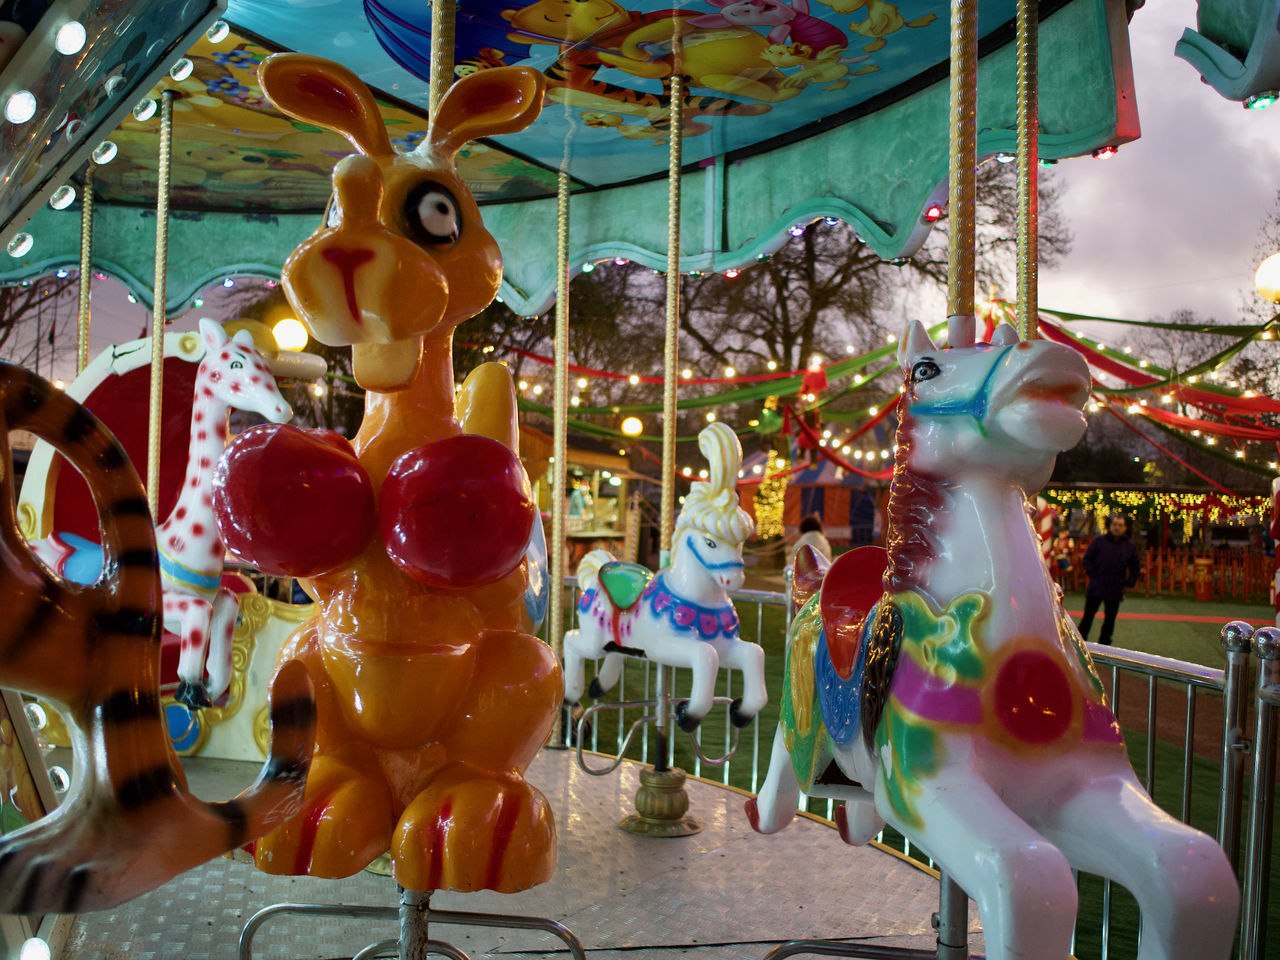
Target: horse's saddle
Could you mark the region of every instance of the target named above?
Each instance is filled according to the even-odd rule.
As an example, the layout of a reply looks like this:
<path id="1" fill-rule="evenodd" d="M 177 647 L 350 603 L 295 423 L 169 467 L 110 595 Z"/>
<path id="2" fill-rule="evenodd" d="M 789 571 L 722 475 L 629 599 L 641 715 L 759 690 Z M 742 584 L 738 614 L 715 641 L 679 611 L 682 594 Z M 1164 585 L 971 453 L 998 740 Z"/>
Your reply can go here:
<path id="1" fill-rule="evenodd" d="M 655 575 L 647 568 L 639 564 L 623 561 L 612 561 L 601 566 L 598 573 L 600 587 L 609 598 L 615 609 L 621 611 L 628 610 L 638 602 L 645 588 Z"/>

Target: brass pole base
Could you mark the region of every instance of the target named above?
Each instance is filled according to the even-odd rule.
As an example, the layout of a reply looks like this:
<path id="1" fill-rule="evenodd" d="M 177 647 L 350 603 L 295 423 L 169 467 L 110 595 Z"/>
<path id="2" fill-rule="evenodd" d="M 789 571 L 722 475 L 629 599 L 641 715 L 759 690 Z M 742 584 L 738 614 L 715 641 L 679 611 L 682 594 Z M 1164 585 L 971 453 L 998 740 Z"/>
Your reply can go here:
<path id="1" fill-rule="evenodd" d="M 688 814 L 689 800 L 685 787 L 686 773 L 678 767 L 659 772 L 651 767 L 640 771 L 641 785 L 635 797 L 636 812 L 621 820 L 618 826 L 624 831 L 641 836 L 660 837 L 682 837 L 694 835 L 702 830 L 701 822 Z"/>

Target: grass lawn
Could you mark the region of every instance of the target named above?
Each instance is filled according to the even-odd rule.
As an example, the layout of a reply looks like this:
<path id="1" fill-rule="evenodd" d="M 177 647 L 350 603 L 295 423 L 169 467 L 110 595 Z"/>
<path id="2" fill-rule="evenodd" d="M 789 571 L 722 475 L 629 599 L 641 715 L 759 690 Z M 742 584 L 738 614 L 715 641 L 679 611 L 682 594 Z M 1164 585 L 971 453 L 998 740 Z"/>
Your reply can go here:
<path id="1" fill-rule="evenodd" d="M 1117 646 L 1220 668 L 1225 660 L 1219 636 L 1222 624 L 1234 619 L 1274 622 L 1271 606 L 1198 602 L 1193 599 L 1132 596 L 1123 601 L 1114 637 Z M 777 721 L 785 657 L 785 614 L 782 607 L 751 604 L 738 604 L 744 638 L 759 639 L 766 652 L 766 681 L 772 698 L 756 724 L 744 729 L 733 761 L 722 768 L 699 764 L 685 734 L 675 731 L 675 764 L 687 771 L 750 791 L 756 789 L 766 773 L 772 737 Z M 1137 905 L 1128 892 L 1113 884 L 1106 893 L 1100 877 L 1080 876 L 1080 907 L 1075 955 L 1080 960 L 1099 960 L 1104 957 L 1126 960 L 1135 956 L 1139 923 Z M 1220 766 L 1212 748 L 1198 742 L 1193 767 L 1189 822 L 1212 835 L 1215 831 Z M 1180 739 L 1176 744 L 1157 741 L 1154 756 L 1155 799 L 1167 812 L 1181 816 L 1183 755 Z M 596 745 L 601 752 L 616 753 L 619 742 L 619 721 L 628 725 L 646 713 L 634 708 L 626 712 L 611 710 L 598 712 L 589 746 Z M 703 752 L 712 757 L 725 752 L 728 742 L 727 709 L 718 705 L 702 726 Z M 647 664 L 631 659 L 624 674 L 623 689 L 609 693 L 610 698 L 638 700 L 653 695 L 646 692 Z M 1126 712 L 1122 716 L 1131 757 L 1140 779 L 1146 768 L 1146 730 Z M 653 757 L 655 742 L 652 726 L 646 726 L 626 753 L 632 758 Z M 1269 910 L 1267 944 L 1272 951 L 1280 949 L 1280 906 Z M 1198 711 L 1209 717 L 1221 716 L 1221 698 L 1201 695 Z M 1183 710 L 1181 689 L 1160 694 L 1159 709 Z M 735 675 L 729 688 L 723 671 L 716 690 L 719 695 L 740 696 L 740 681 Z M 1102 938 L 1104 895 L 1110 898 L 1109 941 L 1104 953 Z M 1066 609 L 1078 617 L 1084 594 L 1070 591 L 1065 598 Z M 1280 858 L 1272 857 L 1270 890 L 1280 892 Z M 674 696 L 688 695 L 688 672 L 677 671 Z M 905 842 L 890 829 L 884 841 L 902 850 Z M 811 812 L 827 816 L 827 801 L 812 801 Z M 1153 615 L 1173 618 L 1156 620 L 1126 619 L 1124 614 Z M 833 837 L 832 856 L 839 856 L 839 842 Z M 1273 829 L 1273 850 L 1280 845 Z M 1248 806 L 1242 811 L 1247 824 Z"/>

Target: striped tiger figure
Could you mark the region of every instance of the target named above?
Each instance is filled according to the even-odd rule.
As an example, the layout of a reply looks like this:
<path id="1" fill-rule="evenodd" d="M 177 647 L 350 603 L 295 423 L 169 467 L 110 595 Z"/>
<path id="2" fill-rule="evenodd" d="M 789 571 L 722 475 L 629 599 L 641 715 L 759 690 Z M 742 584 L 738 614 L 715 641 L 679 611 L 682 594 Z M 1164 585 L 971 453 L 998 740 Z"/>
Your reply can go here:
<path id="1" fill-rule="evenodd" d="M 139 478 L 118 442 L 91 413 L 43 380 L 16 365 L 0 362 L 0 602 L 7 613 L 0 621 L 0 685 L 44 697 L 62 706 L 77 756 L 76 782 L 60 807 L 50 815 L 0 839 L 0 913 L 63 913 L 108 908 L 153 889 L 181 872 L 256 838 L 298 810 L 314 744 L 314 692 L 310 675 L 300 662 L 278 670 L 271 691 L 271 753 L 256 782 L 235 800 L 206 804 L 191 795 L 167 734 L 159 701 L 161 585 L 153 523 Z M 55 446 L 87 479 L 99 513 L 104 553 L 103 572 L 96 583 L 84 587 L 56 577 L 30 552 L 16 524 L 9 430 L 25 429 Z"/>

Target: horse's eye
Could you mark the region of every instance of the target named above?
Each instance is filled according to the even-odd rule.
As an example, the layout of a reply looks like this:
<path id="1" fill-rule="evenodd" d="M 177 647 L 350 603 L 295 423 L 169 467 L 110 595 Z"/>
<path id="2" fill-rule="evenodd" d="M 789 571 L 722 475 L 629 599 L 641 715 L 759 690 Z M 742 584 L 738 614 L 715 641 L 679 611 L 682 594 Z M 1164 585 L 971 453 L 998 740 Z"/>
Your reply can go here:
<path id="1" fill-rule="evenodd" d="M 451 192 L 440 184 L 430 181 L 423 181 L 412 190 L 406 200 L 405 215 L 410 229 L 420 241 L 431 244 L 449 243 L 457 240 L 460 233 L 460 216 L 458 204 Z"/>
<path id="2" fill-rule="evenodd" d="M 230 362 L 229 368 L 233 370 L 238 370 L 243 368 L 243 363 L 239 360 L 234 360 Z"/>
<path id="3" fill-rule="evenodd" d="M 703 539 L 708 548 L 713 549 L 717 547 L 716 541 L 708 537 Z"/>
<path id="4" fill-rule="evenodd" d="M 911 372 L 911 382 L 916 383 L 934 378 L 941 373 L 939 365 L 933 361 L 928 359 L 924 359 L 916 362 L 913 366 Z"/>

